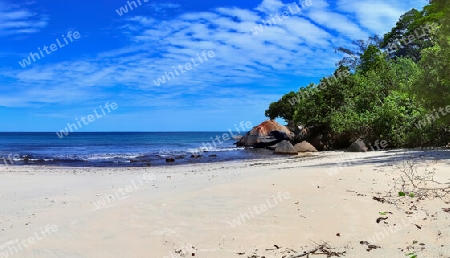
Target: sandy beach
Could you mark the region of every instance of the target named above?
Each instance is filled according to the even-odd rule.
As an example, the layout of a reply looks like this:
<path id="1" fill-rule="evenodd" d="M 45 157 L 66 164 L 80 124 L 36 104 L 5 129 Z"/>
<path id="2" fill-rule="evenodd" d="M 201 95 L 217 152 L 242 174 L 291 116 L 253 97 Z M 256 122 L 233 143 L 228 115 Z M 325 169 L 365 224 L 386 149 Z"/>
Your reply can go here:
<path id="1" fill-rule="evenodd" d="M 419 257 L 450 257 L 450 213 L 443 209 L 450 207 L 445 198 L 431 198 L 421 201 L 417 196 L 389 196 L 396 182 L 401 176 L 405 160 L 415 160 L 418 172 L 435 171 L 435 180 L 443 184 L 439 187 L 450 187 L 450 151 L 379 151 L 365 153 L 324 152 L 301 156 L 273 159 L 143 168 L 75 168 L 24 166 L 0 166 L 0 257 L 59 257 L 121 257 L 199 257 L 203 258 L 228 257 L 308 257 L 305 252 L 312 252 L 321 245 L 325 251 L 317 250 L 312 257 L 338 257 L 410 257 L 415 254 Z"/>

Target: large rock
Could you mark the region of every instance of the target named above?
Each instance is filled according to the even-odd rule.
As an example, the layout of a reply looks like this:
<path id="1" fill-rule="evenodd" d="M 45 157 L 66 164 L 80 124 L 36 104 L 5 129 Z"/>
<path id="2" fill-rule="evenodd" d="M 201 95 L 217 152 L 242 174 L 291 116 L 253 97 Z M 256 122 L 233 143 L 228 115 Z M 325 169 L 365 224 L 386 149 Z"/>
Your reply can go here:
<path id="1" fill-rule="evenodd" d="M 327 133 L 329 129 L 327 125 L 319 124 L 315 124 L 313 125 L 309 125 L 305 127 L 300 126 L 297 131 L 301 130 L 300 131 L 299 135 L 295 137 L 295 143 L 301 142 L 303 141 L 307 141 L 312 145 L 319 151 L 323 150 L 328 149 L 327 143 L 328 141 L 327 137 L 329 133 Z"/>
<path id="2" fill-rule="evenodd" d="M 289 129 L 273 120 L 268 120 L 255 127 L 242 137 L 236 144 L 237 146 L 252 147 L 265 147 L 273 145 L 278 143 L 284 140 L 288 140 L 292 139 L 293 135 Z"/>
<path id="3" fill-rule="evenodd" d="M 291 155 L 297 155 L 298 153 L 297 151 L 292 144 L 288 141 L 284 140 L 277 144 L 277 146 L 274 153 L 276 154 Z"/>
<path id="4" fill-rule="evenodd" d="M 286 126 L 294 135 L 293 141 L 298 143 L 303 141 L 306 136 L 307 138 L 308 132 L 308 131 L 306 127 L 300 123 L 295 123 L 291 121 Z"/>
<path id="5" fill-rule="evenodd" d="M 269 133 L 269 136 L 273 136 L 275 139 L 280 140 L 289 140 L 292 138 L 285 133 L 287 132 L 279 131 L 273 131 Z"/>
<path id="6" fill-rule="evenodd" d="M 358 139 L 350 145 L 347 149 L 348 152 L 367 152 L 368 149 L 364 142 L 360 139 Z"/>
<path id="7" fill-rule="evenodd" d="M 352 142 L 352 134 L 348 133 L 341 133 L 339 134 L 332 131 L 329 125 L 321 123 L 311 124 L 303 124 L 299 122 L 295 123 L 291 121 L 287 124 L 287 128 L 293 132 L 295 136 L 291 141 L 294 144 L 306 141 L 312 145 L 319 151 L 328 150 L 343 149 L 347 149 Z"/>
<path id="8" fill-rule="evenodd" d="M 316 149 L 321 151 L 326 150 L 326 144 L 324 142 L 324 137 L 321 133 L 313 138 L 309 139 L 310 144 L 314 146 Z"/>
<path id="9" fill-rule="evenodd" d="M 297 152 L 317 152 L 317 149 L 312 145 L 306 141 L 303 141 L 303 142 L 295 144 L 294 148 L 295 148 Z"/>

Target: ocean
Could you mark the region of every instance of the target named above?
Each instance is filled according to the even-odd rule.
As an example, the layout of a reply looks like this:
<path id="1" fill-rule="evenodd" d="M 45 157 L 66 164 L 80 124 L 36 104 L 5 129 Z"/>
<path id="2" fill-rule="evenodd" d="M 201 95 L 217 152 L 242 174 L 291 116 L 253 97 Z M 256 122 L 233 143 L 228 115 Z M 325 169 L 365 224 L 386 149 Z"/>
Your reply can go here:
<path id="1" fill-rule="evenodd" d="M 103 132 L 88 133 L 74 132 L 60 139 L 55 133 L 0 133 L 0 164 L 9 165 L 42 165 L 88 167 L 120 166 L 133 167 L 172 165 L 195 163 L 204 163 L 248 159 L 266 158 L 273 157 L 272 152 L 268 150 L 237 147 L 233 144 L 237 141 L 232 139 L 220 142 L 212 139 L 221 138 L 223 134 L 227 134 L 231 137 L 230 132 L 152 132 L 148 133 L 124 132 L 107 133 Z M 197 159 L 190 156 L 197 152 L 201 155 Z M 172 157 L 176 162 L 165 162 Z"/>

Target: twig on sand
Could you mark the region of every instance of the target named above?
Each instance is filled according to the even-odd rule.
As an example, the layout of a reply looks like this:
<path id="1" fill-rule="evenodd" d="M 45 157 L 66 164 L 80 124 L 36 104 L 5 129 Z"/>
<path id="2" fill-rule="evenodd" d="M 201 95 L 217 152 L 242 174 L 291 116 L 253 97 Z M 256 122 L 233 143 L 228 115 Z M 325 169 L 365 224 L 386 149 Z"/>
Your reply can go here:
<path id="1" fill-rule="evenodd" d="M 307 256 L 305 257 L 309 258 L 310 253 L 311 254 L 317 255 L 322 254 L 327 255 L 327 257 L 340 257 L 345 255 L 346 251 L 340 252 L 331 251 L 331 249 L 333 249 L 328 243 L 325 243 L 321 244 L 312 250 L 309 251 L 299 255 L 291 256 L 291 258 L 297 258 Z"/>
<path id="2" fill-rule="evenodd" d="M 395 204 L 399 209 L 401 204 L 406 204 L 410 202 L 405 200 L 406 197 L 414 198 L 417 202 L 424 200 L 441 199 L 445 204 L 450 204 L 450 184 L 446 183 L 442 183 L 435 179 L 437 170 L 428 166 L 423 169 L 419 169 L 418 166 L 422 160 L 412 158 L 404 160 L 402 166 L 398 166 L 399 175 L 394 182 L 394 186 L 388 192 L 385 198 L 380 198 Z"/>
<path id="3" fill-rule="evenodd" d="M 277 245 L 274 245 L 276 249 L 265 249 L 265 251 L 277 251 L 278 255 L 273 257 L 296 258 L 304 257 L 308 258 L 312 255 L 317 255 L 319 256 L 326 255 L 326 257 L 340 257 L 345 255 L 347 251 L 338 252 L 332 250 L 336 248 L 332 248 L 327 242 L 322 241 L 322 243 L 317 243 L 313 241 L 316 247 L 312 250 L 303 252 L 298 255 L 299 251 L 296 251 L 290 248 L 283 248 Z M 254 254 L 246 256 L 249 258 L 261 258 L 268 257 L 267 254 L 257 254 L 258 249 L 256 249 Z M 239 252 L 238 255 L 245 255 L 245 252 Z"/>

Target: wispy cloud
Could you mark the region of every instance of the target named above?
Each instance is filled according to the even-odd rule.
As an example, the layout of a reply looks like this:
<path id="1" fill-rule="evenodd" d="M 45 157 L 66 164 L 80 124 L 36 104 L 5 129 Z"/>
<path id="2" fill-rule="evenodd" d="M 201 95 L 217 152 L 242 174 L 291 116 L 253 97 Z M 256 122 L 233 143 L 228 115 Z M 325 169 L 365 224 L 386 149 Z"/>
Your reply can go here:
<path id="1" fill-rule="evenodd" d="M 152 3 L 148 4 L 149 7 L 152 12 L 152 15 L 156 17 L 162 17 L 166 18 L 167 17 L 172 13 L 177 13 L 181 11 L 181 7 L 183 7 L 179 4 L 167 3 Z"/>
<path id="2" fill-rule="evenodd" d="M 168 3 L 152 3 L 148 5 L 155 11 L 159 11 L 167 9 L 178 9 L 182 6 L 178 4 Z"/>
<path id="3" fill-rule="evenodd" d="M 271 14 L 279 12 L 285 5 L 280 1 L 278 0 L 263 0 L 261 4 L 256 8 L 254 9 L 256 10 L 267 13 Z"/>
<path id="4" fill-rule="evenodd" d="M 382 35 L 388 31 L 385 30 L 392 28 L 396 23 L 401 15 L 413 7 L 419 8 L 429 3 L 429 0 L 418 0 L 402 1 L 398 0 L 392 1 L 388 1 L 368 0 L 364 1 L 340 0 L 337 3 L 338 10 L 342 12 L 348 13 L 355 17 L 358 23 L 364 28 L 370 31 L 370 32 Z"/>
<path id="5" fill-rule="evenodd" d="M 4 36 L 17 35 L 29 34 L 36 33 L 40 31 L 47 26 L 49 20 L 47 16 L 38 14 L 29 10 L 16 5 L 0 2 L 0 37 Z"/>
<path id="6" fill-rule="evenodd" d="M 330 74 L 340 57 L 333 50 L 341 44 L 349 44 L 350 40 L 360 39 L 375 33 L 384 33 L 390 29 L 391 24 L 386 25 L 384 21 L 396 21 L 402 13 L 409 9 L 403 5 L 384 0 L 378 1 L 376 7 L 372 0 L 363 3 L 342 0 L 332 5 L 323 0 L 314 0 L 311 7 L 268 28 L 258 35 L 253 35 L 251 29 L 258 25 L 271 14 L 289 6 L 278 0 L 264 0 L 261 4 L 249 10 L 237 7 L 224 7 L 204 12 L 181 13 L 168 19 L 155 19 L 153 15 L 129 17 L 119 27 L 128 44 L 120 48 L 91 55 L 84 59 L 48 64 L 37 64 L 27 69 L 4 69 L 0 74 L 24 90 L 22 97 L 24 104 L 37 100 L 51 103 L 58 101 L 65 104 L 100 95 L 111 95 L 110 89 L 120 90 L 126 87 L 127 93 L 119 96 L 134 103 L 152 105 L 157 102 L 139 101 L 132 101 L 144 97 L 168 96 L 159 103 L 169 103 L 169 97 L 198 94 L 216 102 L 222 97 L 227 104 L 229 94 L 217 89 L 230 87 L 236 92 L 247 92 L 256 85 L 261 88 L 252 95 L 254 99 L 274 100 L 272 95 L 264 93 L 266 89 L 280 88 L 295 89 L 299 86 L 296 82 L 297 77 L 318 77 Z M 216 57 L 204 64 L 176 78 L 160 88 L 155 87 L 152 81 L 164 75 L 165 71 L 173 71 L 174 66 L 183 65 L 205 50 L 214 50 Z M 1 16 L 0 19 L 8 19 L 8 27 L 14 25 L 22 30 L 42 28 L 47 23 L 42 18 L 26 10 L 7 11 L 9 16 Z M 176 10 L 181 6 L 173 4 L 151 4 L 154 11 L 166 9 Z M 38 92 L 42 89 L 51 93 L 52 98 L 45 98 Z M 41 21 L 24 23 L 25 18 Z M 13 105 L 18 105 L 18 99 L 7 102 Z M 198 101 L 192 105 L 199 105 L 205 101 Z M 39 24 L 34 27 L 28 23 Z M 268 103 L 257 104 L 262 107 Z M 213 93 L 207 89 L 216 89 Z M 206 90 L 211 95 L 204 95 Z"/>

